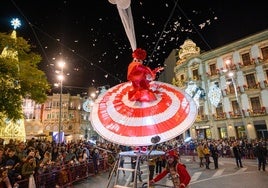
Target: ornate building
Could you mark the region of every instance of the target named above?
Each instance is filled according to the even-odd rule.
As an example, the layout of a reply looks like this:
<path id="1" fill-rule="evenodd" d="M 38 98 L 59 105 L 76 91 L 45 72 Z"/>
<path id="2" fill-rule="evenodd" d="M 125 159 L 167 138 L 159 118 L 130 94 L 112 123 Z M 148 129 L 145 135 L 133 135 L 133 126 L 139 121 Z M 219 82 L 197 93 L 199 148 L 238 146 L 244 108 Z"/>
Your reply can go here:
<path id="1" fill-rule="evenodd" d="M 187 90 L 190 84 L 195 85 L 196 90 L 192 90 L 195 96 L 201 88 L 205 95 L 204 99 L 198 95 L 199 110 L 197 119 L 191 128 L 185 133 L 184 137 L 190 136 L 196 139 L 218 139 L 230 137 L 235 138 L 242 138 L 247 137 L 248 139 L 263 138 L 268 138 L 267 123 L 268 125 L 268 30 L 256 34 L 226 45 L 211 51 L 205 52 L 200 54 L 200 50 L 192 40 L 187 39 L 177 52 L 177 58 L 174 69 L 175 75 L 172 81 L 172 84 Z M 164 62 L 170 65 L 172 62 Z"/>
<path id="2" fill-rule="evenodd" d="M 98 135 L 94 130 L 91 124 L 90 119 L 90 112 L 92 103 L 94 103 L 94 99 L 97 95 L 95 88 L 94 92 L 96 95 L 95 97 L 89 96 L 82 97 L 79 95 L 73 96 L 69 94 L 62 94 L 62 109 L 60 111 L 60 99 L 60 94 L 54 94 L 49 96 L 44 104 L 40 105 L 29 99 L 23 99 L 23 110 L 25 118 L 25 126 L 27 138 L 28 139 L 35 137 L 43 139 L 54 140 L 57 142 L 57 139 L 53 138 L 53 134 L 57 134 L 59 131 L 64 132 L 64 136 L 62 139 L 66 142 L 73 140 L 82 140 L 97 139 Z M 62 119 L 60 124 L 60 112 L 61 111 L 62 115 L 61 117 Z M 89 92 L 92 92 L 92 87 L 91 90 L 89 88 Z M 104 90 L 99 90 L 105 92 Z"/>
<path id="3" fill-rule="evenodd" d="M 76 140 L 81 139 L 80 126 L 81 116 L 80 112 L 81 108 L 81 99 L 80 95 L 74 96 L 69 95 L 71 94 L 62 94 L 62 103 L 61 110 L 60 109 L 60 94 L 53 94 L 52 96 L 48 96 L 47 101 L 43 104 L 42 109 L 42 114 L 41 118 L 44 130 L 44 134 L 48 135 L 53 136 L 53 132 L 56 133 L 60 132 L 64 132 L 65 138 L 66 141 L 71 140 Z M 61 124 L 59 124 L 60 112 L 61 111 L 61 120 Z"/>
<path id="4" fill-rule="evenodd" d="M 29 99 L 23 99 L 23 103 L 22 107 L 24 115 L 24 122 L 26 135 L 26 139 L 30 139 L 35 136 L 37 136 L 41 137 L 45 136 L 43 133 L 43 126 L 41 121 L 42 115 L 42 105 L 40 104 L 36 104 L 33 100 Z"/>

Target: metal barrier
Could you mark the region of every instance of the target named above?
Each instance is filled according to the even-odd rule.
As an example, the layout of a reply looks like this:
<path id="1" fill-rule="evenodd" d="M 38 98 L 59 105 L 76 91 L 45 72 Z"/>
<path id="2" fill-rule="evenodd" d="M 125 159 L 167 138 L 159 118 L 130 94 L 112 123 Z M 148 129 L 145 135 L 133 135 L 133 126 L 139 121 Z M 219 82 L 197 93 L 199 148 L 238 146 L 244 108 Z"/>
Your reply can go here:
<path id="1" fill-rule="evenodd" d="M 73 165 L 69 165 L 55 166 L 49 169 L 45 169 L 41 174 L 40 172 L 35 174 L 35 180 L 36 188 L 71 188 L 73 184 L 74 183 L 95 175 L 95 170 L 97 169 L 94 169 L 93 161 L 89 161 L 82 164 Z M 29 179 L 24 179 L 22 180 L 18 181 L 15 183 L 19 186 L 16 187 L 23 188 L 28 188 Z M 105 170 L 107 169 L 103 169 L 103 160 L 99 160 L 98 171 L 100 172 Z"/>
<path id="2" fill-rule="evenodd" d="M 36 188 L 71 188 L 74 183 L 85 179 L 91 177 L 95 175 L 95 171 L 93 161 L 91 160 L 82 164 L 74 165 L 67 165 L 57 166 L 55 165 L 48 169 L 43 169 L 42 173 L 38 172 L 36 173 L 34 177 L 35 177 Z M 23 188 L 28 188 L 29 180 L 27 179 L 23 179 L 15 183 L 19 186 L 15 186 L 14 184 L 14 188 L 16 187 Z M 179 151 L 180 155 L 185 155 L 196 156 L 196 152 L 191 152 L 191 151 L 184 148 L 180 150 Z M 103 172 L 108 170 L 109 169 L 104 169 L 104 160 L 99 160 L 98 167 L 98 172 Z"/>

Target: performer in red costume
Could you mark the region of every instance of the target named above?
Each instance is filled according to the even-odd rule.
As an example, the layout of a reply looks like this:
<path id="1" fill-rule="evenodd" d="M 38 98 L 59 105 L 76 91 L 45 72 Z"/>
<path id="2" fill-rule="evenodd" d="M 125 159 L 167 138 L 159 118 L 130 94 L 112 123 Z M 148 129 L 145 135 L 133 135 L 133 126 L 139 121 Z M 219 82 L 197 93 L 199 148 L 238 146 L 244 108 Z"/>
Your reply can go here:
<path id="1" fill-rule="evenodd" d="M 133 89 L 129 91 L 128 95 L 128 99 L 131 101 L 148 102 L 153 101 L 157 99 L 154 93 L 150 87 L 149 83 L 155 79 L 156 73 L 164 69 L 162 67 L 152 70 L 148 67 L 142 64 L 147 55 L 146 51 L 140 48 L 138 48 L 132 53 L 133 61 L 129 64 L 128 69 L 127 79 L 132 82 L 132 85 Z"/>
<path id="2" fill-rule="evenodd" d="M 157 68 L 153 70 L 142 64 L 147 55 L 145 50 L 139 48 L 133 51 L 132 56 L 133 60 L 129 63 L 128 71 L 126 76 L 128 81 L 109 88 L 106 92 L 98 96 L 93 105 L 90 114 L 91 124 L 100 136 L 101 136 L 105 139 L 117 144 L 136 147 L 140 147 L 139 151 L 143 152 L 142 146 L 148 146 L 152 145 L 152 137 L 159 136 L 161 141 L 164 142 L 172 139 L 183 133 L 186 130 L 193 124 L 197 115 L 197 107 L 195 101 L 181 89 L 173 85 L 155 80 L 156 76 L 156 73 L 164 68 Z"/>
<path id="3" fill-rule="evenodd" d="M 168 163 L 167 162 L 167 167 L 159 174 L 153 179 L 150 181 L 150 185 L 152 185 L 156 182 L 157 182 L 163 178 L 169 173 L 170 173 L 171 178 L 175 188 L 183 188 L 187 187 L 191 179 L 191 178 L 186 168 L 186 166 L 178 161 L 178 156 L 174 150 L 172 150 L 168 153 L 167 157 Z"/>

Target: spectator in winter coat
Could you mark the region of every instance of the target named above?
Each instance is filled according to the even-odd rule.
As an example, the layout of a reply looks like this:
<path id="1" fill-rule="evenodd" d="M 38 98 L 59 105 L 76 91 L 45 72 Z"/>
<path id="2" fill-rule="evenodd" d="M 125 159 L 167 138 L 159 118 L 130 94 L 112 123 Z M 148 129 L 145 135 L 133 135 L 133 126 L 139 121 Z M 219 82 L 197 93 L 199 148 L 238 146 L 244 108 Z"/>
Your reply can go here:
<path id="1" fill-rule="evenodd" d="M 148 160 L 149 172 L 149 180 L 152 180 L 154 176 L 154 174 L 156 163 L 156 157 L 153 157 Z"/>
<path id="2" fill-rule="evenodd" d="M 203 161 L 204 158 L 203 147 L 202 143 L 199 143 L 196 149 L 197 150 L 197 154 L 200 161 L 199 163 L 200 167 L 203 167 L 204 166 Z"/>
<path id="3" fill-rule="evenodd" d="M 214 142 L 210 148 L 212 148 L 210 150 L 212 158 L 213 158 L 214 164 L 215 169 L 218 169 L 218 163 L 219 153 L 217 147 L 217 146 Z"/>
<path id="4" fill-rule="evenodd" d="M 7 152 L 7 156 L 5 158 L 5 165 L 3 166 L 14 166 L 19 163 L 20 163 L 20 158 L 19 160 L 18 156 L 15 155 L 15 149 L 13 148 L 9 148 Z"/>
<path id="5" fill-rule="evenodd" d="M 98 169 L 100 157 L 99 154 L 99 150 L 96 148 L 94 148 L 92 152 L 92 157 L 94 169 L 95 174 L 98 174 L 99 173 L 99 169 Z"/>
<path id="6" fill-rule="evenodd" d="M 35 174 L 36 166 L 35 160 L 33 156 L 28 156 L 27 160 L 26 161 L 22 166 L 22 173 L 21 171 L 23 178 L 29 178 L 31 174 L 32 175 L 34 175 Z"/>
<path id="7" fill-rule="evenodd" d="M 178 156 L 174 150 L 170 150 L 167 156 L 168 159 L 167 168 L 166 168 L 158 175 L 153 179 L 150 181 L 150 185 L 152 185 L 156 182 L 157 182 L 167 175 L 169 172 L 171 176 L 171 177 L 174 187 L 179 188 L 183 188 L 187 187 L 191 179 L 191 178 L 186 168 L 186 166 L 178 161 Z"/>
<path id="8" fill-rule="evenodd" d="M 233 152 L 236 162 L 238 169 L 239 167 L 243 168 L 242 161 L 241 162 L 242 151 L 238 144 L 236 143 L 238 142 L 234 142 L 233 145 L 233 149 L 232 147 Z"/>
<path id="9" fill-rule="evenodd" d="M 210 149 L 209 149 L 207 144 L 204 144 L 203 147 L 203 151 L 205 158 L 206 164 L 205 162 L 206 166 L 206 169 L 211 169 L 209 167 L 210 161 L 209 157 L 210 159 Z"/>
<path id="10" fill-rule="evenodd" d="M 8 176 L 8 170 L 3 168 L 1 169 L 0 170 L 0 188 L 12 188 L 12 186 L 10 180 Z"/>
<path id="11" fill-rule="evenodd" d="M 263 145 L 262 142 L 261 143 L 260 141 L 255 149 L 255 154 L 258 160 L 258 170 L 260 171 L 262 167 L 263 172 L 264 170 L 265 172 L 266 161 L 267 153 L 267 149 L 264 143 Z"/>

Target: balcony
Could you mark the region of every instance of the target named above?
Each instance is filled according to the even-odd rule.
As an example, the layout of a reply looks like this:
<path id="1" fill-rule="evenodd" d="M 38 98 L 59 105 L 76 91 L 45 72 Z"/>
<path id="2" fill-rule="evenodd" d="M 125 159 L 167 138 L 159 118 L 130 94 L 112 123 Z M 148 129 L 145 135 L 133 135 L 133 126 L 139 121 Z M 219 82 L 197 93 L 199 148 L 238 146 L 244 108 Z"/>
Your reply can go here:
<path id="1" fill-rule="evenodd" d="M 258 116 L 262 116 L 267 115 L 266 109 L 267 108 L 263 107 L 260 109 L 248 109 L 249 116 L 254 116 L 252 117 Z"/>
<path id="2" fill-rule="evenodd" d="M 251 89 L 260 89 L 260 83 L 256 83 L 254 84 L 247 85 L 249 86 L 246 88 Z"/>
<path id="3" fill-rule="evenodd" d="M 241 113 L 239 113 L 229 112 L 230 118 L 234 119 L 241 118 L 242 118 L 242 117 Z"/>
<path id="4" fill-rule="evenodd" d="M 207 122 L 208 120 L 208 116 L 206 115 L 197 115 L 196 120 L 196 122 Z"/>
<path id="5" fill-rule="evenodd" d="M 216 121 L 222 120 L 226 120 L 227 119 L 226 114 L 227 113 L 219 113 L 217 114 L 213 114 L 213 119 Z"/>

